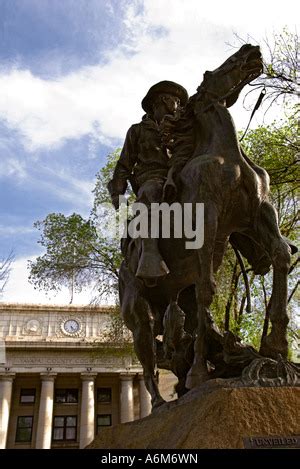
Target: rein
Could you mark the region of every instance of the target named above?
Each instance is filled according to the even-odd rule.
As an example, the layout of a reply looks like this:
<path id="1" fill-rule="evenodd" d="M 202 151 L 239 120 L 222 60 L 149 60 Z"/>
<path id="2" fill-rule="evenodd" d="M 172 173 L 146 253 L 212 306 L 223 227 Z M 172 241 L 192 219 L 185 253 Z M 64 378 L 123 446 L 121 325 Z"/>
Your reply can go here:
<path id="1" fill-rule="evenodd" d="M 202 85 L 198 89 L 197 91 L 203 92 L 217 97 L 213 101 L 206 106 L 202 112 L 206 112 L 209 108 L 213 106 L 217 103 L 225 99 L 231 95 L 236 92 L 240 92 L 242 88 L 253 80 L 253 78 L 248 77 L 241 81 L 237 86 L 230 89 L 227 93 L 222 96 L 218 96 L 217 93 L 214 92 Z M 203 86 L 202 90 L 200 88 Z"/>
<path id="2" fill-rule="evenodd" d="M 240 92 L 243 87 L 251 82 L 254 78 L 246 78 L 239 83 L 236 87 L 232 89 L 222 96 L 220 97 L 214 92 L 203 86 L 201 90 L 199 86 L 198 91 L 217 97 L 202 110 L 203 114 L 205 112 L 217 103 L 224 100 L 232 94 L 236 92 Z M 248 131 L 251 122 L 256 112 L 259 108 L 261 104 L 266 93 L 266 88 L 264 85 L 260 94 L 254 107 L 247 125 L 245 130 L 242 136 L 239 141 L 240 142 L 243 140 Z"/>
<path id="3" fill-rule="evenodd" d="M 266 93 L 266 87 L 264 86 L 260 94 L 254 107 L 249 120 L 246 128 L 242 136 L 239 141 L 240 142 L 242 141 L 247 133 L 248 130 L 253 117 L 255 113 L 258 109 L 259 108 Z"/>

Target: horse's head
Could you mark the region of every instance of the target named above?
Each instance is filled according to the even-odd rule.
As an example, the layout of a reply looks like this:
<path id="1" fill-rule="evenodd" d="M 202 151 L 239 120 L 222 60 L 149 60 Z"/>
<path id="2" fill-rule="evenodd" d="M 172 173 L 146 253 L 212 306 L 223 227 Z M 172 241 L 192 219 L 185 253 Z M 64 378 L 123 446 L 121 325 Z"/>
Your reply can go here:
<path id="1" fill-rule="evenodd" d="M 236 53 L 231 56 L 219 67 L 213 71 L 205 71 L 203 82 L 198 88 L 198 95 L 201 100 L 207 103 L 212 100 L 217 101 L 225 100 L 227 108 L 235 103 L 242 88 L 261 74 L 263 69 L 263 65 L 262 58 L 259 46 L 253 46 L 249 44 L 245 44 Z"/>

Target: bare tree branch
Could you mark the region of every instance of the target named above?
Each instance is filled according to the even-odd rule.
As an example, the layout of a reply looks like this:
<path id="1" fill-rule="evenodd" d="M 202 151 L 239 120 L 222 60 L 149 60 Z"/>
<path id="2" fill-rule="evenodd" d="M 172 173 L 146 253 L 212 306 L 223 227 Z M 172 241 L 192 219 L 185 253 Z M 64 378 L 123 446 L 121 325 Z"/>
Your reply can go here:
<path id="1" fill-rule="evenodd" d="M 3 295 L 6 285 L 8 281 L 11 270 L 11 266 L 14 259 L 14 255 L 12 250 L 10 252 L 6 258 L 1 258 L 0 261 L 0 296 Z"/>

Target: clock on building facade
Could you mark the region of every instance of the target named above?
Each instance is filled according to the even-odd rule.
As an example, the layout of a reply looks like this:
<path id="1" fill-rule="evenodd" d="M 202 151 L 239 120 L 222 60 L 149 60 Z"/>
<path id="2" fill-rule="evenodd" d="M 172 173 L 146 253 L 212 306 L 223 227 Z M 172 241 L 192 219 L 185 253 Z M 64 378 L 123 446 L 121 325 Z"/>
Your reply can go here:
<path id="1" fill-rule="evenodd" d="M 81 331 L 82 327 L 81 323 L 78 319 L 68 318 L 70 319 L 66 319 L 61 322 L 61 329 L 64 334 L 70 337 L 78 337 Z"/>

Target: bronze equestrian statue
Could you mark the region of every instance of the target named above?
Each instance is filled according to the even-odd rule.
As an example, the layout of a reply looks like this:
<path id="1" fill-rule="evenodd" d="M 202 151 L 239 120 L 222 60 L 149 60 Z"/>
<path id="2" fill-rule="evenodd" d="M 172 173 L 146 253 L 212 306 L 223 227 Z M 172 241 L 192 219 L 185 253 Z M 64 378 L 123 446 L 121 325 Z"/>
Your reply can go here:
<path id="1" fill-rule="evenodd" d="M 109 186 L 115 206 L 117 195 L 125 192 L 127 180 L 134 176 L 137 184 L 133 187 L 140 201 L 176 200 L 182 205 L 204 203 L 204 245 L 199 249 L 186 249 L 185 238 L 135 239 L 127 240 L 124 260 L 120 268 L 119 283 L 121 310 L 126 325 L 133 333 L 135 351 L 143 367 L 146 387 L 151 395 L 153 409 L 163 403 L 155 376 L 155 365 L 171 369 L 178 376 L 179 382 L 177 389 L 179 395 L 213 377 L 237 376 L 245 366 L 259 356 L 287 358 L 287 278 L 290 265 L 291 247 L 280 234 L 276 211 L 268 201 L 269 179 L 266 171 L 252 162 L 240 148 L 234 125 L 228 109 L 237 99 L 242 88 L 262 73 L 262 60 L 259 47 L 245 45 L 213 72 L 206 72 L 196 94 L 188 99 L 185 89 L 172 82 L 163 82 L 151 88 L 143 101 L 143 107 L 147 114 L 143 121 L 130 129 L 112 181 Z M 215 275 L 221 263 L 229 241 L 248 261 L 256 274 L 264 274 L 273 266 L 273 285 L 269 312 L 272 330 L 263 340 L 259 353 L 250 347 L 245 347 L 231 334 L 221 334 L 214 322 L 209 310 L 215 291 Z M 163 343 L 157 338 L 161 335 L 165 336 Z"/>

